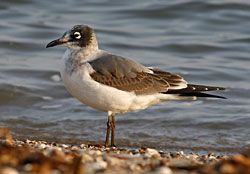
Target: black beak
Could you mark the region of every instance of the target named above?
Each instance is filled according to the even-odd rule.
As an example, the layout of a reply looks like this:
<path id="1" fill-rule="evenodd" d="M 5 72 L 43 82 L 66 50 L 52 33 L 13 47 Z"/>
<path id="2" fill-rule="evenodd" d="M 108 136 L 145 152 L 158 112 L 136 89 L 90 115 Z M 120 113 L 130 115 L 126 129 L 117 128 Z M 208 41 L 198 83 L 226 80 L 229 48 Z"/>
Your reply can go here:
<path id="1" fill-rule="evenodd" d="M 67 43 L 62 39 L 61 38 L 59 39 L 54 40 L 47 44 L 46 48 L 52 47 L 63 44 L 63 43 Z"/>

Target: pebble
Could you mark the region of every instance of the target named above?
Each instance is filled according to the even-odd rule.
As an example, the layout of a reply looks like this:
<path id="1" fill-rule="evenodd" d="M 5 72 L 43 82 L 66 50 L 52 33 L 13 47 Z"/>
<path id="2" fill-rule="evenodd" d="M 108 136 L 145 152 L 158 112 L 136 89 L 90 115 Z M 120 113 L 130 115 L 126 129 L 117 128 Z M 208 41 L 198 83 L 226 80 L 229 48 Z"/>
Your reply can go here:
<path id="1" fill-rule="evenodd" d="M 139 154 L 139 150 L 137 149 L 133 149 L 129 152 L 134 155 Z"/>
<path id="2" fill-rule="evenodd" d="M 0 171 L 1 174 L 19 174 L 19 173 L 16 169 L 9 167 L 3 167 L 5 168 L 1 168 Z"/>
<path id="3" fill-rule="evenodd" d="M 226 164 L 222 166 L 219 171 L 222 173 L 228 174 L 232 174 L 236 173 L 235 168 L 234 166 L 227 164 Z"/>
<path id="4" fill-rule="evenodd" d="M 72 151 L 76 151 L 80 149 L 76 146 L 72 146 L 71 149 Z"/>
<path id="5" fill-rule="evenodd" d="M 117 158 L 112 157 L 105 155 L 103 159 L 107 161 L 107 163 L 111 166 L 119 166 L 121 164 L 121 160 Z"/>
<path id="6" fill-rule="evenodd" d="M 43 144 L 39 144 L 37 147 L 41 149 L 44 149 L 48 146 L 44 144 Z"/>
<path id="7" fill-rule="evenodd" d="M 70 147 L 69 146 L 65 144 L 61 144 L 61 147 L 66 149 L 66 148 Z"/>
<path id="8" fill-rule="evenodd" d="M 90 155 L 97 156 L 101 156 L 102 154 L 102 152 L 98 150 L 90 150 L 89 153 Z"/>
<path id="9" fill-rule="evenodd" d="M 106 169 L 108 165 L 107 166 L 107 162 L 103 161 L 99 161 L 97 162 L 91 163 L 91 167 L 95 172 Z"/>
<path id="10" fill-rule="evenodd" d="M 155 171 L 152 171 L 146 174 L 173 174 L 172 170 L 168 167 L 164 166 L 162 167 L 157 168 Z"/>
<path id="11" fill-rule="evenodd" d="M 170 152 L 170 156 L 173 158 L 177 158 L 180 157 L 180 153 L 178 152 Z"/>
<path id="12" fill-rule="evenodd" d="M 149 148 L 146 148 L 144 156 L 148 158 L 150 158 L 154 157 L 155 158 L 159 158 L 161 156 L 159 152 L 157 150 Z"/>
<path id="13" fill-rule="evenodd" d="M 165 152 L 150 148 L 131 149 L 105 148 L 100 145 L 85 145 L 87 144 L 75 145 L 59 144 L 54 142 L 50 143 L 42 141 L 25 140 L 27 141 L 14 141 L 13 145 L 9 146 L 0 146 L 0 174 L 19 174 L 25 171 L 27 173 L 34 169 L 38 171 L 48 170 L 48 173 L 54 174 L 67 173 L 67 171 L 75 171 L 78 173 L 84 173 L 91 174 L 98 173 L 102 174 L 111 173 L 123 173 L 140 174 L 144 173 L 149 174 L 171 174 L 175 173 L 182 174 L 201 174 L 205 171 L 210 171 L 209 173 L 229 172 L 236 171 L 238 166 L 243 167 L 245 166 L 250 168 L 250 160 L 247 155 L 240 155 L 233 157 L 221 156 L 219 157 L 212 153 L 204 155 L 195 154 L 195 153 L 186 154 L 182 151 L 176 152 Z M 225 160 L 234 160 L 235 165 L 231 165 L 231 163 Z M 13 167 L 2 167 L 9 163 Z M 220 167 L 216 168 L 215 164 L 220 164 Z M 25 159 L 20 157 L 25 156 Z"/>
<path id="14" fill-rule="evenodd" d="M 81 160 L 84 164 L 84 161 L 86 163 L 93 162 L 94 161 L 93 157 L 88 154 L 82 154 L 81 159 Z"/>
<path id="15" fill-rule="evenodd" d="M 81 143 L 80 148 L 84 149 L 88 147 L 87 146 L 86 144 L 82 144 Z"/>

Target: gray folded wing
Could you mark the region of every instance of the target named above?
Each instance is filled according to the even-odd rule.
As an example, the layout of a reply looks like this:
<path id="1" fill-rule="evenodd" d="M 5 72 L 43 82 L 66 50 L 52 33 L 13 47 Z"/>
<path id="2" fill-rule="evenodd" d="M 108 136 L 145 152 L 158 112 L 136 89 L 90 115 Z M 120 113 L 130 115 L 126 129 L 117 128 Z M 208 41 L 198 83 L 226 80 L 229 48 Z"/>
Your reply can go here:
<path id="1" fill-rule="evenodd" d="M 186 87 L 186 83 L 181 76 L 167 72 L 162 71 L 158 69 L 150 69 L 132 60 L 117 56 L 108 54 L 108 55 L 102 57 L 89 62 L 92 68 L 96 71 L 90 75 L 94 80 L 102 84 L 116 88 L 124 91 L 133 92 L 138 95 L 154 94 L 155 93 L 165 92 L 169 89 L 180 89 Z"/>

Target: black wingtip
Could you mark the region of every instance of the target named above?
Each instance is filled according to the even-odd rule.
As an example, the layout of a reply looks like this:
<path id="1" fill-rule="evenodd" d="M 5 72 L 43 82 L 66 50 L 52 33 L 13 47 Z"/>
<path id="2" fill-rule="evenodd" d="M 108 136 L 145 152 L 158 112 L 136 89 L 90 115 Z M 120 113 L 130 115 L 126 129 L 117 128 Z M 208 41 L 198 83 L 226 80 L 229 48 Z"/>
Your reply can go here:
<path id="1" fill-rule="evenodd" d="M 222 87 L 217 87 L 217 90 L 226 90 L 228 88 Z"/>
<path id="2" fill-rule="evenodd" d="M 191 93 L 184 93 L 179 96 L 190 96 L 203 97 L 212 98 L 227 99 L 226 97 L 212 94 L 205 93 L 199 92 L 195 92 Z"/>
<path id="3" fill-rule="evenodd" d="M 188 84 L 187 90 L 188 88 L 190 92 L 192 91 L 195 92 L 200 92 L 213 91 L 226 90 L 226 89 L 225 87 L 221 87 L 213 86 L 202 85 Z M 191 91 L 190 90 L 191 88 Z"/>

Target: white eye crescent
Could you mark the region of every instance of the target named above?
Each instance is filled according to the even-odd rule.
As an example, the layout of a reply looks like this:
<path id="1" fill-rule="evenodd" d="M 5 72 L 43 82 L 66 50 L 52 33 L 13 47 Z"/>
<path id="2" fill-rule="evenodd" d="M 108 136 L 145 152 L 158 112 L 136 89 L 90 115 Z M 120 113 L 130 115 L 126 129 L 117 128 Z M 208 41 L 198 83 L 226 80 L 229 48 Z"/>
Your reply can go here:
<path id="1" fill-rule="evenodd" d="M 81 36 L 80 32 L 74 32 L 74 36 L 76 39 L 80 39 L 81 37 Z"/>

